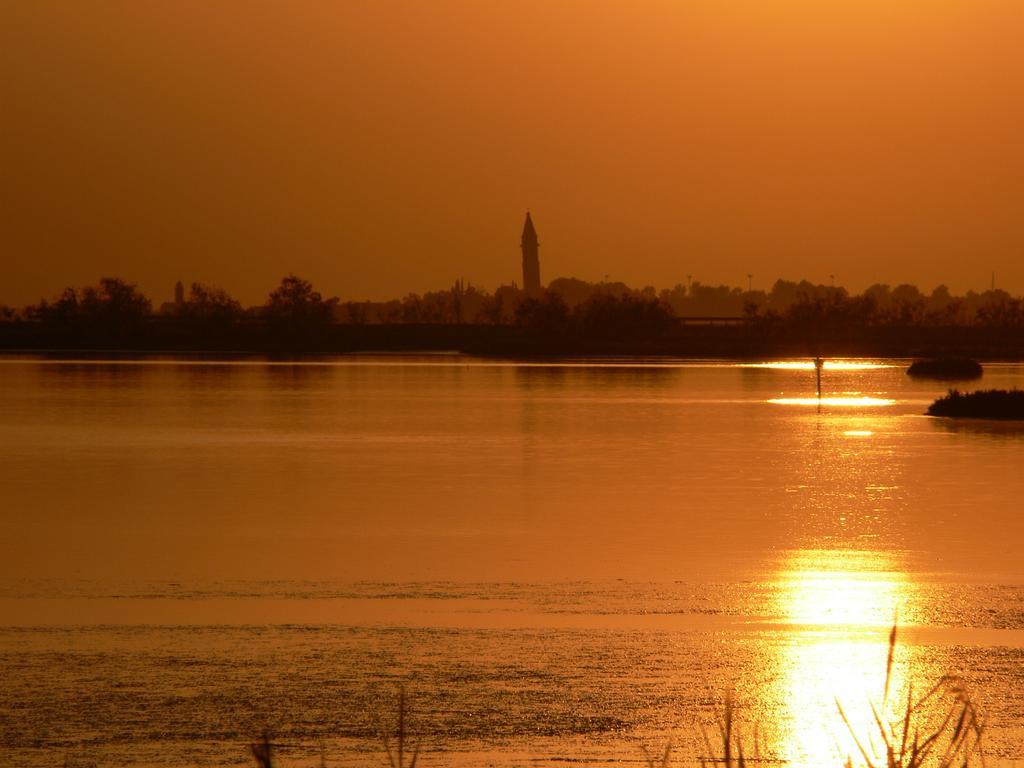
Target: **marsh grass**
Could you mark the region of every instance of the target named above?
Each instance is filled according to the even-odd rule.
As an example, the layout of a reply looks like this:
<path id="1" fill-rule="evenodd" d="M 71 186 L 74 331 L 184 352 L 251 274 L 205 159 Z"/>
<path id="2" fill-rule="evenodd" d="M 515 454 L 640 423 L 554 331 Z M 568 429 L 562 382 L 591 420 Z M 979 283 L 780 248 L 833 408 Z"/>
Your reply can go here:
<path id="1" fill-rule="evenodd" d="M 701 725 L 701 732 L 708 756 L 699 758 L 702 768 L 712 765 L 720 765 L 726 768 L 745 768 L 752 763 L 762 763 L 758 729 L 755 725 L 753 733 L 752 750 L 747 748 L 736 718 L 736 709 L 732 695 L 728 694 L 722 712 L 716 712 L 716 721 L 717 735 L 720 751 L 714 746 L 705 728 Z"/>
<path id="2" fill-rule="evenodd" d="M 889 634 L 884 688 L 881 704 L 869 703 L 873 722 L 863 732 L 852 722 L 839 699 L 835 702 L 840 719 L 856 746 L 857 754 L 844 757 L 843 768 L 966 768 L 984 765 L 983 737 L 985 726 L 982 716 L 960 679 L 954 676 L 944 676 L 921 696 L 915 697 L 912 684 L 905 700 L 891 707 L 891 689 L 897 642 L 897 628 L 894 624 Z M 726 768 L 744 768 L 762 761 L 756 730 L 751 751 L 747 749 L 735 721 L 735 707 L 729 695 L 722 711 L 716 714 L 717 740 L 714 745 L 702 729 L 705 745 L 711 758 L 700 758 L 701 766 L 717 765 Z M 837 743 L 837 755 L 842 753 Z"/>
<path id="3" fill-rule="evenodd" d="M 406 723 L 407 714 L 406 691 L 402 688 L 399 695 L 398 720 L 396 732 L 396 749 L 392 751 L 392 746 L 386 730 L 378 725 L 378 727 L 390 768 L 415 768 L 419 757 L 420 746 L 417 742 L 407 765 L 405 760 L 409 747 L 409 736 Z"/>
<path id="4" fill-rule="evenodd" d="M 669 768 L 671 763 L 672 743 L 670 740 L 666 746 L 660 758 L 656 758 L 649 753 L 646 747 L 641 747 L 644 757 L 644 762 L 648 768 Z"/>
<path id="5" fill-rule="evenodd" d="M 268 733 L 264 731 L 261 741 L 250 744 L 250 750 L 255 761 L 259 768 L 273 768 L 273 746 Z"/>
<path id="6" fill-rule="evenodd" d="M 865 731 L 858 731 L 839 700 L 835 702 L 839 717 L 856 746 L 856 753 L 836 760 L 844 768 L 967 768 L 984 766 L 983 736 L 985 721 L 959 677 L 944 676 L 921 696 L 915 697 L 913 686 L 909 687 L 906 699 L 894 707 L 890 705 L 898 630 L 895 624 L 889 633 L 884 688 L 880 704 L 869 702 L 873 721 Z M 742 733 L 733 696 L 728 694 L 722 709 L 715 713 L 715 730 L 710 737 L 704 726 L 700 727 L 706 754 L 697 759 L 702 768 L 748 768 L 768 762 L 779 763 L 762 759 L 759 729 L 755 726 L 749 741 Z M 405 690 L 400 689 L 394 743 L 379 719 L 375 718 L 389 768 L 416 768 L 421 746 L 411 744 L 407 721 L 408 711 Z M 273 768 L 273 744 L 265 732 L 261 741 L 251 744 L 250 748 L 258 768 Z M 670 740 L 659 756 L 641 747 L 646 768 L 671 768 L 673 746 Z M 321 768 L 327 764 L 321 746 Z M 837 742 L 837 756 L 842 754 Z"/>
<path id="7" fill-rule="evenodd" d="M 859 756 L 866 768 L 962 768 L 975 763 L 984 765 L 983 735 L 984 721 L 961 680 L 954 676 L 944 676 L 921 696 L 915 698 L 913 684 L 909 686 L 906 701 L 890 716 L 889 697 L 898 628 L 894 625 L 890 633 L 884 694 L 881 706 L 871 705 L 875 729 L 864 738 L 858 735 L 838 700 L 837 709 L 859 752 Z M 846 768 L 853 768 L 855 764 L 852 757 L 847 757 Z"/>
<path id="8" fill-rule="evenodd" d="M 898 717 L 888 718 L 875 706 L 871 707 L 875 728 L 867 743 L 858 735 L 838 702 L 839 714 L 857 745 L 860 760 L 866 768 L 960 768 L 974 764 L 984 765 L 982 742 L 984 726 L 976 707 L 956 677 L 944 677 L 921 697 L 915 699 L 912 687 Z M 845 764 L 849 768 L 857 765 L 852 757 L 848 757 Z"/>

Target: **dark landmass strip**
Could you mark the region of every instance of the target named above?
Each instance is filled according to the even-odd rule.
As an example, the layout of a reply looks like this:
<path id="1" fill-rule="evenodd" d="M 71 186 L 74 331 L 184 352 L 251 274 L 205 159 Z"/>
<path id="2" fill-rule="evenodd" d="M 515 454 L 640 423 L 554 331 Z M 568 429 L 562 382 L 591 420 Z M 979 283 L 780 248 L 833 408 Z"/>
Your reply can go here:
<path id="1" fill-rule="evenodd" d="M 996 292 L 972 298 L 978 305 L 965 313 L 959 299 L 941 296 L 947 304 L 932 307 L 908 291 L 893 291 L 884 302 L 874 293 L 852 296 L 838 288 L 778 282 L 768 298 L 768 310 L 750 300 L 739 313 L 712 313 L 720 304 L 697 301 L 711 290 L 697 285 L 666 294 L 568 281 L 554 281 L 590 291 L 577 296 L 567 289 L 530 295 L 511 286 L 487 295 L 459 283 L 450 290 L 421 297 L 410 295 L 384 313 L 319 294 L 309 282 L 288 274 L 262 305 L 246 309 L 220 288 L 194 283 L 187 294 L 179 282 L 173 301 L 158 308 L 131 283 L 115 278 L 102 278 L 98 285 L 66 290 L 55 299 L 20 309 L 0 311 L 0 351 L 126 352 L 252 354 L 288 357 L 366 352 L 412 352 L 445 351 L 517 357 L 567 355 L 662 355 L 715 358 L 838 356 L 1019 359 L 1024 356 L 1024 302 Z M 738 300 L 746 294 L 722 293 Z"/>
<path id="2" fill-rule="evenodd" d="M 980 378 L 983 374 L 983 366 L 975 360 L 966 358 L 942 358 L 916 361 L 908 368 L 907 373 L 910 377 L 944 380 L 968 380 Z"/>
<path id="3" fill-rule="evenodd" d="M 286 357 L 372 352 L 408 353 L 446 351 L 495 356 L 652 355 L 706 358 L 805 357 L 920 357 L 969 354 L 989 359 L 1019 359 L 1024 357 L 1024 334 L 999 332 L 985 327 L 845 327 L 826 333 L 815 327 L 803 331 L 789 326 L 752 322 L 699 324 L 675 321 L 663 328 L 647 330 L 628 328 L 591 331 L 569 327 L 548 329 L 517 325 L 403 323 L 363 325 L 327 324 L 310 327 L 279 325 L 264 320 L 250 320 L 221 325 L 201 325 L 164 318 L 151 318 L 144 322 L 119 326 L 68 326 L 30 322 L 0 322 L 0 350 L 11 352 L 51 351 L 252 354 Z"/>
<path id="4" fill-rule="evenodd" d="M 962 393 L 955 389 L 936 401 L 928 408 L 927 415 L 958 418 L 993 419 L 1006 420 L 1024 420 L 1024 390 L 986 390 L 969 393 Z"/>

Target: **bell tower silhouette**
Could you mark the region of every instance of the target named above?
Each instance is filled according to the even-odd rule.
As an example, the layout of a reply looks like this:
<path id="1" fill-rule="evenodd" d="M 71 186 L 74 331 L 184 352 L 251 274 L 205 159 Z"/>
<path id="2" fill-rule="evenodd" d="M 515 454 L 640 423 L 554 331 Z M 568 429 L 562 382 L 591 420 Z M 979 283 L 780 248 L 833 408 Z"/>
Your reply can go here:
<path id="1" fill-rule="evenodd" d="M 539 297 L 542 291 L 540 276 L 539 252 L 539 244 L 537 234 L 532 221 L 529 210 L 526 215 L 521 241 L 523 280 L 523 289 L 529 297 Z"/>

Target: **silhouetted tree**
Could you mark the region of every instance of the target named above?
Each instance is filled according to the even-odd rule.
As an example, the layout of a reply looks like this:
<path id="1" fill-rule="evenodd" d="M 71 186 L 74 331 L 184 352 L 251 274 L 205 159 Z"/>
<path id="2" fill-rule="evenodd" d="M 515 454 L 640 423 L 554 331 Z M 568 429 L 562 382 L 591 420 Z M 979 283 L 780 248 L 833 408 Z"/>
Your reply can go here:
<path id="1" fill-rule="evenodd" d="M 181 308 L 181 316 L 190 321 L 200 323 L 229 324 L 236 321 L 242 317 L 244 313 L 240 303 L 232 297 L 222 288 L 198 283 L 192 283 L 187 300 Z"/>
<path id="2" fill-rule="evenodd" d="M 138 290 L 136 285 L 118 278 L 101 278 L 98 286 L 84 287 L 79 302 L 79 308 L 86 321 L 115 325 L 138 324 L 151 314 L 151 301 Z"/>
<path id="3" fill-rule="evenodd" d="M 408 323 L 427 323 L 438 324 L 461 323 L 469 319 L 477 322 L 486 303 L 491 298 L 473 286 L 458 281 L 450 289 L 429 292 L 421 296 L 417 294 L 409 294 L 401 300 L 400 322 Z"/>
<path id="4" fill-rule="evenodd" d="M 504 302 L 502 294 L 496 292 L 496 294 L 484 297 L 477 315 L 476 321 L 480 323 L 496 325 L 504 322 Z"/>
<path id="5" fill-rule="evenodd" d="M 889 322 L 901 325 L 913 325 L 920 324 L 924 317 L 926 303 L 924 298 L 915 286 L 907 284 L 902 284 L 894 288 L 891 294 L 891 304 Z"/>
<path id="6" fill-rule="evenodd" d="M 451 292 L 451 302 L 453 321 L 457 324 L 463 324 L 463 292 L 461 288 L 457 288 Z"/>
<path id="7" fill-rule="evenodd" d="M 448 291 L 425 293 L 421 299 L 419 308 L 420 322 L 439 324 L 454 322 L 454 314 L 452 304 L 452 297 Z"/>
<path id="8" fill-rule="evenodd" d="M 263 316 L 273 323 L 284 326 L 305 327 L 329 324 L 332 320 L 335 306 L 339 303 L 337 298 L 324 299 L 320 293 L 314 290 L 310 283 L 292 273 L 283 278 L 280 285 L 272 291 L 263 310 Z"/>
<path id="9" fill-rule="evenodd" d="M 685 315 L 685 304 L 687 296 L 687 287 L 678 283 L 670 289 L 662 289 L 658 294 L 661 301 L 670 307 L 677 316 L 681 316 Z"/>
<path id="10" fill-rule="evenodd" d="M 380 305 L 377 310 L 377 321 L 384 323 L 397 323 L 402 321 L 402 306 L 400 300 L 391 300 Z"/>
<path id="11" fill-rule="evenodd" d="M 561 297 L 567 306 L 572 309 L 590 298 L 596 291 L 596 286 L 588 282 L 575 278 L 568 278 L 562 277 L 551 281 L 548 286 L 548 291 Z"/>
<path id="12" fill-rule="evenodd" d="M 743 295 L 740 289 L 724 285 L 713 286 L 694 281 L 688 292 L 688 296 L 684 303 L 684 314 L 694 316 L 741 316 L 743 307 Z"/>
<path id="13" fill-rule="evenodd" d="M 151 302 L 138 290 L 136 285 L 117 278 L 102 278 L 97 286 L 89 286 L 79 292 L 72 288 L 65 289 L 59 297 L 51 303 L 44 300 L 26 310 L 26 314 L 32 319 L 50 324 L 83 326 L 93 328 L 105 328 L 118 331 L 139 326 L 151 313 Z"/>
<path id="14" fill-rule="evenodd" d="M 560 295 L 547 290 L 540 298 L 529 297 L 522 300 L 516 308 L 515 313 L 516 324 L 531 330 L 549 333 L 558 332 L 564 329 L 567 325 L 569 314 L 568 307 Z"/>
<path id="15" fill-rule="evenodd" d="M 26 307 L 26 314 L 29 319 L 49 324 L 62 325 L 71 325 L 81 320 L 77 290 L 68 287 L 52 303 L 43 299 L 37 304 Z"/>
<path id="16" fill-rule="evenodd" d="M 521 302 L 525 297 L 525 293 L 512 285 L 502 285 L 497 288 L 494 293 L 495 299 L 499 301 L 502 307 L 501 318 L 502 323 L 511 323 L 515 317 L 515 312 Z"/>
<path id="17" fill-rule="evenodd" d="M 358 302 L 348 301 L 340 305 L 343 322 L 353 325 L 363 325 L 368 322 L 369 316 L 368 302 Z"/>
<path id="18" fill-rule="evenodd" d="M 984 325 L 1006 328 L 1014 328 L 1024 325 L 1024 311 L 1022 311 L 1021 301 L 1013 298 L 1006 292 L 1001 290 L 990 290 L 983 294 L 976 313 L 977 323 Z"/>
<path id="19" fill-rule="evenodd" d="M 670 307 L 659 299 L 628 295 L 616 296 L 607 294 L 594 296 L 575 310 L 573 317 L 576 326 L 584 335 L 600 339 L 641 339 L 657 337 L 678 325 Z"/>
<path id="20" fill-rule="evenodd" d="M 414 323 L 421 322 L 421 317 L 422 299 L 418 294 L 410 293 L 401 300 L 401 320 L 405 323 Z"/>

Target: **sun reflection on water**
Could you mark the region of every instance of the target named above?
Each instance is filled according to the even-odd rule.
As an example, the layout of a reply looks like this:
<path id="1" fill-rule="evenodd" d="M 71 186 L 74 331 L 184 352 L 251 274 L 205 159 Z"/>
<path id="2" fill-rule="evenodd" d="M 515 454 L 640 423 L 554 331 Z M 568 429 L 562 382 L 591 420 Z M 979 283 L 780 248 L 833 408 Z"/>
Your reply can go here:
<path id="1" fill-rule="evenodd" d="M 838 714 L 836 702 L 840 702 L 853 728 L 867 735 L 875 726 L 870 703 L 880 703 L 885 685 L 889 630 L 900 606 L 905 602 L 909 585 L 892 554 L 873 551 L 802 550 L 790 555 L 778 577 L 781 615 L 795 627 L 792 639 L 781 648 L 782 697 L 788 716 L 778 749 L 779 754 L 798 766 L 840 765 L 847 756 L 855 755 L 857 747 Z M 890 687 L 893 692 L 906 690 L 902 665 L 895 665 Z"/>
<path id="2" fill-rule="evenodd" d="M 883 407 L 895 405 L 895 400 L 891 399 L 868 396 L 827 396 L 819 397 L 777 398 L 769 399 L 768 403 L 780 405 L 817 406 L 860 407 Z"/>
<path id="3" fill-rule="evenodd" d="M 771 361 L 773 362 L 743 363 L 737 364 L 737 367 L 776 370 L 814 370 L 816 364 L 812 361 Z M 891 364 L 875 362 L 834 360 L 826 360 L 823 364 L 824 370 L 852 371 L 873 369 L 892 368 Z"/>

